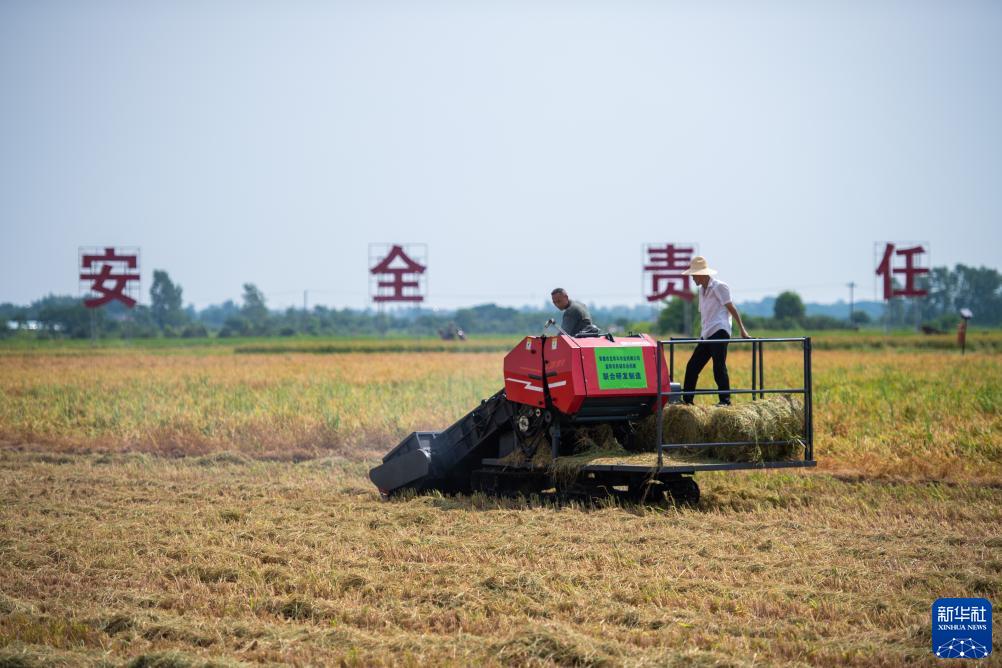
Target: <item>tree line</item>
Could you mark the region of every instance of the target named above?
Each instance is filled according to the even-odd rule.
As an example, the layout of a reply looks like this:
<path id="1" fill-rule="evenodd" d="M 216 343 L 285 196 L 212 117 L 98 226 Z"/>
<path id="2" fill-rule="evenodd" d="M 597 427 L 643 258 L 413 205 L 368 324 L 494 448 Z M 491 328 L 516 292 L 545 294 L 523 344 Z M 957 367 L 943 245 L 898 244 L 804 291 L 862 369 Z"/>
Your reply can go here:
<path id="1" fill-rule="evenodd" d="M 30 322 L 39 323 L 40 329 L 34 334 L 42 338 L 88 338 L 94 335 L 101 338 L 196 337 L 216 336 L 224 338 L 231 337 L 318 335 L 366 336 L 377 335 L 439 336 L 461 329 L 469 333 L 524 334 L 538 331 L 555 310 L 528 310 L 485 304 L 443 313 L 420 309 L 384 313 L 346 308 L 340 309 L 318 305 L 307 311 L 301 309 L 271 310 L 262 291 L 253 283 L 244 284 L 240 303 L 230 300 L 198 310 L 191 305 L 183 307 L 183 288 L 172 280 L 166 271 L 155 270 L 148 305 L 140 304 L 129 310 L 117 301 L 98 309 L 86 309 L 79 297 L 50 295 L 27 306 L 0 303 L 0 326 L 9 322 L 24 325 Z M 637 310 L 622 307 L 595 310 L 595 317 L 609 323 L 631 321 L 623 316 Z M 0 336 L 10 336 L 14 332 L 2 326 Z"/>
<path id="2" fill-rule="evenodd" d="M 436 336 L 459 328 L 469 333 L 523 334 L 538 331 L 545 320 L 554 314 L 554 309 L 527 310 L 486 304 L 446 313 L 415 309 L 405 312 L 380 313 L 369 310 L 339 309 L 318 305 L 307 311 L 291 308 L 281 311 L 269 310 L 264 294 L 254 283 L 245 283 L 239 304 L 231 300 L 199 310 L 183 304 L 183 289 L 164 270 L 155 270 L 150 291 L 150 304 L 128 309 L 117 301 L 98 309 L 86 309 L 79 297 L 50 295 L 27 306 L 0 303 L 0 325 L 39 323 L 35 336 L 79 338 L 98 337 L 162 337 L 334 335 L 361 336 L 376 335 Z M 801 297 L 791 290 L 777 296 L 772 317 L 743 316 L 749 330 L 817 330 L 867 326 L 914 327 L 920 324 L 944 331 L 955 327 L 960 307 L 973 310 L 975 325 L 1002 326 L 1002 277 L 997 270 L 957 265 L 953 270 L 938 266 L 920 284 L 930 292 L 926 298 L 889 300 L 882 318 L 874 320 L 859 310 L 852 321 L 826 316 L 807 316 Z M 602 329 L 653 331 L 661 333 L 698 333 L 698 307 L 675 297 L 664 304 L 654 322 L 636 322 L 636 309 L 593 309 L 593 318 Z M 3 325 L 0 336 L 11 336 L 14 331 Z M 687 321 L 693 329 L 686 332 Z"/>
<path id="3" fill-rule="evenodd" d="M 863 311 L 854 311 L 851 322 L 848 316 L 844 319 L 821 315 L 808 316 L 800 295 L 792 291 L 783 292 L 775 300 L 773 317 L 749 316 L 741 315 L 748 329 L 769 330 L 784 330 L 801 329 L 811 331 L 838 329 L 852 329 L 869 326 L 898 328 L 907 327 L 922 327 L 931 331 L 946 331 L 954 329 L 960 319 L 959 310 L 966 307 L 973 312 L 975 325 L 996 327 L 1002 325 L 1002 275 L 995 269 L 957 264 L 953 270 L 946 267 L 933 268 L 927 276 L 919 277 L 918 287 L 928 291 L 928 296 L 920 298 L 894 298 L 887 302 L 882 316 L 876 320 Z M 699 334 L 699 316 L 695 298 L 688 306 L 681 298 L 674 298 L 665 303 L 657 322 L 659 333 L 672 333 Z M 692 324 L 692 331 L 686 331 L 687 318 Z"/>

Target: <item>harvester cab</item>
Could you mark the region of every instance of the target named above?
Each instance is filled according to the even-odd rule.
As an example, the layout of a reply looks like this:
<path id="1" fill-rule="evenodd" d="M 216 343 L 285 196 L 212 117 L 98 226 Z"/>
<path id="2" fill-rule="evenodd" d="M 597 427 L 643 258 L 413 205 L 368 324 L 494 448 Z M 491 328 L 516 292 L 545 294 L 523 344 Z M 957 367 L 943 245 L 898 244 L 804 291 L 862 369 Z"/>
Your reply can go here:
<path id="1" fill-rule="evenodd" d="M 685 503 L 696 503 L 700 491 L 691 476 L 699 470 L 812 466 L 809 375 L 810 339 L 735 339 L 731 342 L 752 342 L 753 389 L 731 391 L 761 396 L 768 392 L 802 393 L 805 398 L 805 457 L 794 461 L 762 462 L 679 461 L 664 454 L 682 446 L 661 442 L 661 414 L 665 404 L 686 394 L 672 379 L 675 346 L 699 341 L 690 339 L 659 341 L 648 335 L 572 337 L 563 332 L 551 336 L 527 336 L 505 356 L 503 364 L 504 387 L 443 432 L 425 431 L 412 433 L 383 457 L 383 463 L 370 471 L 370 478 L 385 498 L 403 490 L 439 490 L 445 493 L 533 494 L 552 489 L 563 495 L 605 496 L 615 494 L 638 500 L 664 496 Z M 570 476 L 558 465 L 573 456 L 578 432 L 602 427 L 610 431 L 625 454 L 636 450 L 638 424 L 657 413 L 657 443 L 653 453 L 598 459 L 574 468 Z M 763 388 L 762 343 L 768 341 L 803 341 L 805 356 L 805 387 L 773 391 Z M 687 444 L 686 448 L 726 444 Z M 664 347 L 671 349 L 666 360 Z"/>

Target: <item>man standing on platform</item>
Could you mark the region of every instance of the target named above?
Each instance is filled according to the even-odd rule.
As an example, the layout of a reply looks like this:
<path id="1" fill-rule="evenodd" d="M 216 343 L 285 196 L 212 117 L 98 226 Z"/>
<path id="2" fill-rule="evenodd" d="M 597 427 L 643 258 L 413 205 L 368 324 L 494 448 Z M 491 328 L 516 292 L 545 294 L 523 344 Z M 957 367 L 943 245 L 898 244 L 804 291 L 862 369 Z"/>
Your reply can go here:
<path id="1" fill-rule="evenodd" d="M 736 320 L 742 338 L 750 338 L 738 312 L 731 301 L 729 285 L 712 277 L 719 272 L 710 268 L 704 256 L 697 256 L 692 259 L 689 269 L 682 273 L 691 277 L 699 287 L 699 306 L 701 321 L 701 339 L 708 341 L 726 340 L 731 338 L 731 316 Z M 699 375 L 709 360 L 713 359 L 713 374 L 719 393 L 719 406 L 731 405 L 729 377 L 726 365 L 727 343 L 707 343 L 698 343 L 687 365 L 682 391 L 695 391 Z M 693 404 L 694 395 L 683 396 L 683 402 Z"/>

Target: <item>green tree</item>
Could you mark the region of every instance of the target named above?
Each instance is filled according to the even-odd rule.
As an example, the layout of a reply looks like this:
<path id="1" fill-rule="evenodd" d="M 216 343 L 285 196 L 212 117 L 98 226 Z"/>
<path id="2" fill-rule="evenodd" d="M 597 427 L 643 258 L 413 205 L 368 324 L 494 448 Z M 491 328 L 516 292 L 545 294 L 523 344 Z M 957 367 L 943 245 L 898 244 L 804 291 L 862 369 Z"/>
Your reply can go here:
<path id="1" fill-rule="evenodd" d="M 658 316 L 656 327 L 658 332 L 664 334 L 681 334 L 687 336 L 694 336 L 692 331 L 686 331 L 686 310 L 690 311 L 688 318 L 694 321 L 690 324 L 694 330 L 698 331 L 699 318 L 695 300 L 688 302 L 676 296 L 666 301 Z"/>
<path id="2" fill-rule="evenodd" d="M 223 338 L 238 336 L 248 336 L 252 334 L 250 325 L 246 318 L 238 314 L 227 317 L 219 332 L 219 336 Z"/>
<path id="3" fill-rule="evenodd" d="M 958 264 L 952 270 L 945 266 L 932 268 L 928 275 L 918 277 L 916 284 L 920 288 L 928 290 L 928 296 L 915 301 L 920 309 L 921 319 L 926 322 L 955 322 L 960 308 L 969 308 L 975 313 L 975 321 L 981 325 L 1002 325 L 1002 275 L 997 270 L 986 267 L 974 267 Z"/>
<path id="4" fill-rule="evenodd" d="M 257 335 L 267 334 L 269 327 L 269 314 L 263 293 L 252 283 L 245 283 L 243 287 L 243 305 L 240 313 L 249 325 L 249 333 Z"/>
<path id="5" fill-rule="evenodd" d="M 82 300 L 78 297 L 50 295 L 32 305 L 37 311 L 37 318 L 48 333 L 76 338 L 88 338 L 91 334 L 92 318 L 96 332 L 100 335 L 107 322 L 106 309 L 100 308 L 91 310 L 85 307 Z"/>
<path id="6" fill-rule="evenodd" d="M 964 265 L 957 265 L 955 269 L 958 286 L 952 305 L 957 309 L 964 307 L 969 308 L 973 311 L 975 320 L 978 324 L 991 325 L 1002 324 L 1002 275 L 997 270 L 985 267 L 972 267 Z"/>
<path id="7" fill-rule="evenodd" d="M 458 327 L 469 333 L 474 332 L 486 332 L 519 333 L 538 332 L 542 324 L 543 317 L 538 314 L 530 314 L 522 313 L 513 308 L 498 306 L 494 304 L 484 304 L 473 307 L 458 309 L 453 320 Z"/>
<path id="8" fill-rule="evenodd" d="M 778 320 L 792 320 L 796 321 L 802 319 L 805 314 L 805 308 L 800 296 L 796 293 L 791 291 L 786 291 L 777 296 L 774 306 L 774 317 Z"/>
<path id="9" fill-rule="evenodd" d="M 182 287 L 172 282 L 167 272 L 163 270 L 155 270 L 153 274 L 153 281 L 150 291 L 152 317 L 157 327 L 162 331 L 168 327 L 179 326 L 185 323 L 186 315 L 182 307 Z"/>
<path id="10" fill-rule="evenodd" d="M 657 323 L 657 329 L 660 334 L 684 333 L 684 311 L 685 301 L 677 297 L 672 297 L 664 303 L 663 307 L 658 314 Z"/>

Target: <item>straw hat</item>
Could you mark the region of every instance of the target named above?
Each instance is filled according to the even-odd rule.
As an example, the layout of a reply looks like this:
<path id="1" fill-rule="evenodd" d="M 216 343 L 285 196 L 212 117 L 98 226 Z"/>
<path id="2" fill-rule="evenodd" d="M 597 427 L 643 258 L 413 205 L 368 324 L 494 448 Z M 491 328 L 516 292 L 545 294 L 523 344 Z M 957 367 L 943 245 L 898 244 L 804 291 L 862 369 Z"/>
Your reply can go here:
<path id="1" fill-rule="evenodd" d="M 708 264 L 705 258 L 701 256 L 697 256 L 692 259 L 689 269 L 682 272 L 683 275 L 703 275 L 712 276 L 718 273 L 716 270 L 709 268 Z"/>

